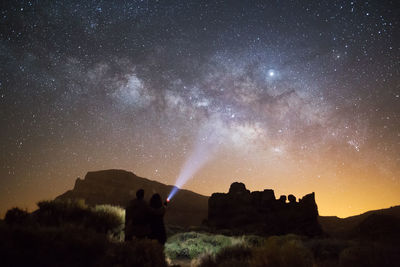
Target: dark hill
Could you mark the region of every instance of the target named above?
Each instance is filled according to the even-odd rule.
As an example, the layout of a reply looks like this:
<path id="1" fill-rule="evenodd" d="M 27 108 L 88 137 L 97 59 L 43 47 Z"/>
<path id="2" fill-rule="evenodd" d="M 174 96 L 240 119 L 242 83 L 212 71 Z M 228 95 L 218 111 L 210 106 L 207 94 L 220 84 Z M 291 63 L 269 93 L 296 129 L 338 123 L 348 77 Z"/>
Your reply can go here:
<path id="1" fill-rule="evenodd" d="M 380 241 L 398 243 L 400 242 L 400 218 L 393 215 L 379 214 L 371 214 L 358 225 L 354 230 L 352 234 L 357 237 L 358 237 L 375 241 Z"/>
<path id="2" fill-rule="evenodd" d="M 173 186 L 164 184 L 137 176 L 131 172 L 120 170 L 105 170 L 101 171 L 88 172 L 84 179 L 77 178 L 74 188 L 57 197 L 57 199 L 84 199 L 88 205 L 105 204 L 119 205 L 125 207 L 129 200 L 134 197 L 137 189 L 142 188 L 146 191 L 146 198 L 149 199 L 153 193 L 157 192 L 161 194 L 165 199 Z M 167 224 L 182 226 L 199 226 L 208 216 L 208 197 L 193 192 L 188 190 L 180 190 L 171 202 L 166 218 Z M 372 214 L 389 215 L 400 218 L 400 205 L 386 209 L 369 211 L 360 215 L 348 217 L 343 219 L 335 216 L 319 216 L 318 220 L 324 232 L 328 233 L 334 236 L 346 236 L 354 232 L 355 228 Z"/>
<path id="3" fill-rule="evenodd" d="M 344 237 L 353 234 L 356 228 L 362 223 L 367 220 L 372 215 L 386 215 L 395 217 L 400 218 L 400 206 L 396 206 L 385 209 L 375 210 L 366 212 L 362 214 L 345 218 L 341 218 L 334 216 L 319 216 L 319 220 L 320 224 L 325 232 L 330 234 L 334 236 L 339 236 Z M 385 216 L 381 218 L 386 218 Z"/>
<path id="4" fill-rule="evenodd" d="M 135 197 L 136 191 L 140 188 L 145 189 L 145 198 L 148 200 L 153 193 L 159 193 L 165 199 L 174 186 L 164 184 L 137 176 L 131 172 L 120 170 L 103 170 L 101 171 L 88 172 L 83 180 L 79 178 L 76 180 L 74 188 L 57 197 L 56 199 L 84 199 L 86 203 L 90 205 L 103 204 L 110 204 L 125 207 L 129 200 Z M 166 215 L 166 221 L 168 224 L 182 226 L 200 225 L 203 220 L 207 218 L 207 207 L 208 197 L 198 194 L 188 190 L 179 190 L 171 202 Z"/>

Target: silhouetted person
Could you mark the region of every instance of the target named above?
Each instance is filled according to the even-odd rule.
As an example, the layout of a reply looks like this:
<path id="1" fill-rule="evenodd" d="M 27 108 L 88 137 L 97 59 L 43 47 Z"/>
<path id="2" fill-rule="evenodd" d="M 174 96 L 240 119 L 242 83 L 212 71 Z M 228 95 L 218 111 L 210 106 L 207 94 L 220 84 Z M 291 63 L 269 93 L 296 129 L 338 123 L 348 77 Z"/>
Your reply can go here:
<path id="1" fill-rule="evenodd" d="M 148 204 L 144 200 L 144 189 L 139 189 L 136 193 L 136 199 L 131 200 L 126 209 L 125 228 L 125 241 L 132 240 L 132 237 L 143 238 L 148 237 L 150 233 L 149 216 L 149 208 Z"/>
<path id="2" fill-rule="evenodd" d="M 164 223 L 163 218 L 166 210 L 165 206 L 163 206 L 167 204 L 165 201 L 164 205 L 163 205 L 160 194 L 155 194 L 151 197 L 150 202 L 150 214 L 149 219 L 151 232 L 149 236 L 151 239 L 155 239 L 159 241 L 162 245 L 164 245 L 166 241 L 166 232 Z"/>

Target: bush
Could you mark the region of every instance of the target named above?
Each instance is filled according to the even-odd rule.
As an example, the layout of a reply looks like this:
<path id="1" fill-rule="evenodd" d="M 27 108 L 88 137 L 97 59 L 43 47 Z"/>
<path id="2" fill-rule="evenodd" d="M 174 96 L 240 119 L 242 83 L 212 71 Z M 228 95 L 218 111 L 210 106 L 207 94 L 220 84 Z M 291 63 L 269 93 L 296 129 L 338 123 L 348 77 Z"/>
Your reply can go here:
<path id="1" fill-rule="evenodd" d="M 29 223 L 30 216 L 28 212 L 20 209 L 16 207 L 7 211 L 5 215 L 4 221 L 9 225 L 20 225 Z"/>
<path id="2" fill-rule="evenodd" d="M 200 261 L 200 267 L 214 267 L 225 266 L 229 267 L 236 266 L 241 266 L 243 267 L 250 266 L 250 259 L 252 256 L 252 249 L 248 246 L 239 244 L 232 246 L 223 248 L 214 256 L 209 254 L 203 257 Z"/>
<path id="3" fill-rule="evenodd" d="M 89 207 L 85 204 L 83 200 L 79 201 L 67 200 L 68 201 L 55 200 L 53 201 L 41 201 L 37 204 L 39 208 L 38 210 L 34 212 L 38 221 L 41 225 L 48 226 L 60 226 L 66 224 L 83 225 L 84 219 L 90 216 L 90 212 Z"/>
<path id="4" fill-rule="evenodd" d="M 171 236 L 167 241 L 165 245 L 165 251 L 167 256 L 171 259 L 194 259 L 205 253 L 213 255 L 217 253 L 221 249 L 224 247 L 230 246 L 237 243 L 242 242 L 240 238 L 231 237 L 220 235 L 213 235 L 201 233 L 193 232 L 188 232 L 186 233 L 181 233 Z"/>
<path id="5" fill-rule="evenodd" d="M 159 242 L 155 240 L 145 239 L 133 239 L 132 241 L 126 242 L 120 242 L 116 243 L 109 249 L 105 255 L 98 264 L 101 266 L 127 266 L 160 267 L 167 266 L 163 249 L 163 246 L 159 244 Z"/>
<path id="6" fill-rule="evenodd" d="M 40 225 L 45 226 L 52 226 L 57 227 L 65 225 L 72 225 L 76 227 L 94 229 L 96 232 L 108 234 L 112 237 L 123 241 L 123 234 L 125 215 L 125 210 L 119 207 L 115 207 L 110 205 L 99 205 L 92 208 L 88 206 L 81 200 L 78 201 L 70 200 L 65 201 L 55 200 L 53 201 L 42 201 L 38 203 L 39 208 L 35 213 L 37 219 Z"/>
<path id="7" fill-rule="evenodd" d="M 293 235 L 288 235 L 284 236 L 274 236 L 269 238 L 258 247 L 253 247 L 243 244 L 225 248 L 223 249 L 213 257 L 212 256 L 204 257 L 200 266 L 204 267 L 219 266 L 313 266 L 313 256 L 310 250 L 305 247 L 300 237 Z"/>
<path id="8" fill-rule="evenodd" d="M 255 235 L 244 235 L 243 237 L 242 235 L 243 243 L 244 243 L 252 247 L 258 247 L 264 245 L 266 240 L 264 237 L 262 237 Z"/>
<path id="9" fill-rule="evenodd" d="M 340 254 L 339 260 L 340 266 L 348 267 L 365 266 L 398 266 L 400 261 L 400 248 L 391 246 L 386 244 L 372 243 L 363 243 L 361 244 L 356 244 L 347 248 L 343 250 Z"/>
<path id="10" fill-rule="evenodd" d="M 331 239 L 325 238 L 323 239 L 312 239 L 305 242 L 306 247 L 310 249 L 313 253 L 315 260 L 322 264 L 327 264 L 329 261 L 333 264 L 338 262 L 339 256 L 343 250 L 352 245 L 352 242 L 346 240 L 336 239 Z"/>
<path id="11" fill-rule="evenodd" d="M 94 221 L 89 223 L 89 227 L 93 222 L 93 225 L 100 225 L 104 228 L 100 229 L 101 231 L 109 233 L 110 237 L 116 240 L 123 241 L 124 239 L 125 215 L 125 209 L 116 206 L 106 205 L 97 205 L 92 209 Z"/>
<path id="12" fill-rule="evenodd" d="M 162 246 L 155 241 L 147 240 L 134 240 L 131 242 L 112 242 L 104 235 L 89 229 L 85 229 L 68 226 L 58 227 L 39 227 L 33 228 L 0 226 L 0 257 L 2 261 L 2 266 L 108 266 L 166 266 L 165 258 Z"/>
<path id="13" fill-rule="evenodd" d="M 268 238 L 266 242 L 262 247 L 254 249 L 252 259 L 250 260 L 251 266 L 313 266 L 313 257 L 312 252 L 305 247 L 300 237 L 293 235 L 286 235 L 284 236 L 275 236 Z"/>

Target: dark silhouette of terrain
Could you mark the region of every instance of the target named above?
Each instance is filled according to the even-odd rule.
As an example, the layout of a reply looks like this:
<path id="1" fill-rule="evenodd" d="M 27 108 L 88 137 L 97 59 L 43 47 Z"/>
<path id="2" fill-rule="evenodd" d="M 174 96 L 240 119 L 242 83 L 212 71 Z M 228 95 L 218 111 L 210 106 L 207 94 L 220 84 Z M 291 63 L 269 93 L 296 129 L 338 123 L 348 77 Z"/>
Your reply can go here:
<path id="1" fill-rule="evenodd" d="M 377 241 L 391 243 L 400 243 L 400 218 L 392 215 L 378 214 L 371 214 L 355 227 L 350 233 L 352 237 L 356 237 L 373 241 Z"/>
<path id="2" fill-rule="evenodd" d="M 101 171 L 88 172 L 84 179 L 77 178 L 74 188 L 57 197 L 57 199 L 63 200 L 70 199 L 84 199 L 88 205 L 104 204 L 119 205 L 125 207 L 129 201 L 135 196 L 135 192 L 142 187 L 146 192 L 145 198 L 147 202 L 153 193 L 158 192 L 165 198 L 170 191 L 172 186 L 161 183 L 137 176 L 131 172 L 120 170 L 105 170 Z M 188 190 L 179 190 L 168 209 L 165 220 L 167 224 L 181 226 L 200 226 L 204 219 L 208 218 L 208 201 L 209 197 L 198 194 Z M 335 216 L 318 216 L 318 220 L 324 232 L 332 236 L 341 237 L 351 237 L 357 226 L 369 216 L 373 214 L 393 215 L 400 218 L 400 206 L 396 206 L 391 208 L 371 211 L 358 215 L 345 218 L 339 218 Z M 252 192 L 254 199 L 262 199 L 275 198 L 273 190 L 265 190 L 262 192 Z M 293 200 L 294 196 L 288 195 L 288 201 Z M 313 196 L 308 195 L 312 203 Z"/>
<path id="3" fill-rule="evenodd" d="M 169 238 L 164 247 L 157 240 L 135 239 L 123 243 L 126 211 L 118 207 L 98 204 L 108 204 L 125 206 L 139 188 L 145 189 L 147 199 L 155 192 L 160 192 L 164 199 L 173 187 L 136 176 L 132 173 L 119 170 L 106 170 L 108 171 L 89 172 L 83 180 L 78 179 L 74 188 L 52 201 L 43 201 L 38 203 L 38 210 L 31 213 L 16 207 L 7 211 L 4 221 L 0 220 L 0 257 L 4 266 L 169 266 L 168 263 L 187 265 L 194 259 L 199 260 L 202 267 L 215 266 L 397 266 L 400 261 L 400 206 L 374 211 L 343 219 L 319 216 L 313 193 L 298 200 L 292 195 L 276 199 L 273 190 L 249 192 L 243 183 L 233 183 L 228 193 L 215 193 L 210 198 L 185 190 L 180 191 L 170 204 L 167 213 L 171 221 L 180 226 L 200 226 L 202 221 L 208 216 L 207 224 L 197 228 L 183 229 L 179 227 L 167 227 Z M 324 232 L 320 235 L 318 220 Z M 197 257 L 209 253 L 202 259 Z M 175 214 L 178 219 L 174 221 Z"/>
<path id="4" fill-rule="evenodd" d="M 385 218 L 389 220 L 393 220 L 393 217 L 400 219 L 400 206 L 396 206 L 385 209 L 375 210 L 369 211 L 359 215 L 352 216 L 345 218 L 341 218 L 334 216 L 319 216 L 319 221 L 324 231 L 332 236 L 343 237 L 349 237 L 353 236 L 358 232 L 357 227 L 369 218 L 369 217 L 377 215 L 382 216 L 381 218 Z M 384 219 L 380 219 L 381 224 Z M 379 225 L 376 226 L 379 227 Z"/>
<path id="5" fill-rule="evenodd" d="M 114 170 L 107 170 L 88 172 L 84 179 L 77 178 L 74 188 L 55 198 L 61 200 L 73 199 L 71 200 L 84 199 L 88 205 L 108 204 L 126 207 L 130 200 L 134 198 L 137 190 L 141 188 L 145 190 L 145 199 L 147 202 L 154 193 L 159 193 L 165 199 L 174 186 L 164 184 L 137 176 L 131 172 L 112 169 Z M 198 194 L 188 190 L 179 190 L 172 200 L 165 218 L 166 223 L 170 225 L 187 226 L 196 225 L 200 225 L 207 216 L 207 205 L 208 197 Z"/>
<path id="6" fill-rule="evenodd" d="M 305 196 L 297 202 L 295 196 L 291 195 L 288 196 L 289 203 L 286 202 L 286 196 L 282 196 L 278 199 L 275 198 L 274 191 L 270 189 L 259 191 L 249 192 L 243 183 L 236 182 L 231 185 L 228 193 L 215 193 L 209 198 L 208 215 L 207 225 L 222 229 L 232 229 L 242 231 L 248 233 L 255 233 L 271 235 L 293 233 L 311 236 L 320 235 L 322 231 L 318 221 L 318 209 L 315 201 L 314 192 Z"/>

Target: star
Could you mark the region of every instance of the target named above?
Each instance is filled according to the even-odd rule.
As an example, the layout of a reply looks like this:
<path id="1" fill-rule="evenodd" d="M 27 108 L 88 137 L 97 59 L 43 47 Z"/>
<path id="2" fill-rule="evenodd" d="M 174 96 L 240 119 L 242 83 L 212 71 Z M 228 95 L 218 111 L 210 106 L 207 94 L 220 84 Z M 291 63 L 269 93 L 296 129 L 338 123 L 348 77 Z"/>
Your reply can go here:
<path id="1" fill-rule="evenodd" d="M 275 70 L 271 69 L 268 71 L 268 76 L 270 77 L 274 77 L 276 75 Z"/>
<path id="2" fill-rule="evenodd" d="M 174 184 L 182 169 L 188 166 L 183 187 L 205 195 L 224 190 L 238 172 L 248 187 L 261 190 L 273 184 L 282 192 L 306 192 L 313 187 L 320 200 L 318 207 L 322 214 L 344 216 L 374 207 L 398 203 L 400 171 L 399 121 L 400 78 L 399 74 L 400 50 L 393 45 L 399 43 L 396 1 L 367 2 L 325 1 L 300 5 L 294 1 L 282 0 L 279 5 L 267 5 L 249 1 L 235 1 L 235 5 L 228 5 L 222 1 L 161 1 L 116 1 L 112 5 L 105 1 L 61 1 L 8 1 L 2 6 L 0 34 L 1 67 L 0 76 L 0 126 L 2 137 L 0 144 L 0 217 L 9 206 L 17 205 L 19 199 L 25 199 L 34 206 L 36 202 L 54 195 L 44 190 L 36 192 L 35 185 L 61 192 L 87 171 L 108 168 L 126 169 L 166 184 Z M 352 186 L 356 171 L 368 169 L 368 173 L 360 173 L 357 182 L 367 193 L 374 189 L 393 192 L 382 197 L 367 197 Z M 339 192 L 327 188 L 345 187 L 349 185 L 343 202 L 361 203 L 349 210 L 329 197 Z M 319 173 L 323 174 L 316 185 L 308 178 L 297 184 L 299 177 L 314 177 Z M 4 197 L 8 191 L 15 195 L 14 200 Z M 198 161 L 194 172 L 191 157 Z M 340 162 L 352 162 L 344 167 Z"/>

